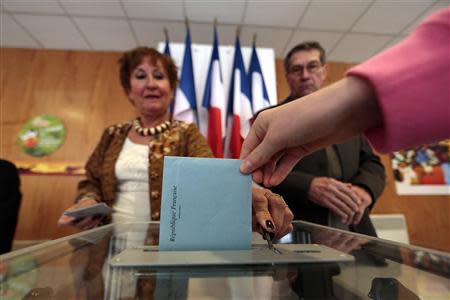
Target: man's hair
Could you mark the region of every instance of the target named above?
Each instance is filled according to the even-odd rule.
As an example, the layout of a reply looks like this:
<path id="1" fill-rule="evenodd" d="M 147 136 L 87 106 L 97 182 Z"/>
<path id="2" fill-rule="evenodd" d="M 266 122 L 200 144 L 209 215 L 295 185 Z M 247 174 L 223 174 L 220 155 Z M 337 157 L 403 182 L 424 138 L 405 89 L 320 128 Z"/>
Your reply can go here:
<path id="1" fill-rule="evenodd" d="M 326 56 L 325 51 L 318 41 L 305 41 L 295 46 L 289 51 L 284 60 L 284 64 L 285 72 L 287 73 L 289 72 L 290 62 L 291 57 L 297 52 L 302 51 L 306 51 L 315 49 L 319 51 L 320 55 L 320 61 L 322 65 L 324 65 L 326 61 Z"/>

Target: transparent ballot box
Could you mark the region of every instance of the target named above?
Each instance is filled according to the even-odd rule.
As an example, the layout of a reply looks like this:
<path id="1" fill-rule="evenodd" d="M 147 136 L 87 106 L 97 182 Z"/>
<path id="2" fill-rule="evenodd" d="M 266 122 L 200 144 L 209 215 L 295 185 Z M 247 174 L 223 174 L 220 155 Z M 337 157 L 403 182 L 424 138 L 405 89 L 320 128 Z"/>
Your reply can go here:
<path id="1" fill-rule="evenodd" d="M 0 299 L 227 299 L 443 299 L 450 300 L 450 257 L 448 253 L 397 243 L 300 221 L 294 223 L 294 231 L 275 244 L 276 252 L 268 249 L 267 244 L 258 233 L 254 235 L 251 249 L 231 251 L 161 251 L 157 247 L 159 240 L 159 222 L 112 224 L 16 251 L 0 256 Z"/>

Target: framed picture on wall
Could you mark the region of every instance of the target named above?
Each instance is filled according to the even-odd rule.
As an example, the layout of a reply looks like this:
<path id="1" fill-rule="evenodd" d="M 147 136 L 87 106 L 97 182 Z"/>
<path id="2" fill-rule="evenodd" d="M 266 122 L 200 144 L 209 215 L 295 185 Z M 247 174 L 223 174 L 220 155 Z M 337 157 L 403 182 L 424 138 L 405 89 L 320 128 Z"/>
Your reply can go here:
<path id="1" fill-rule="evenodd" d="M 23 152 L 31 156 L 39 157 L 51 155 L 53 153 L 63 144 L 65 137 L 65 127 L 62 121 L 59 117 L 51 115 L 39 115 L 32 118 L 25 123 L 20 130 L 18 136 L 18 143 Z"/>
<path id="2" fill-rule="evenodd" d="M 394 174 L 396 190 L 399 195 L 450 195 L 450 140 L 446 140 L 435 144 L 427 145 L 391 153 L 391 160 Z"/>

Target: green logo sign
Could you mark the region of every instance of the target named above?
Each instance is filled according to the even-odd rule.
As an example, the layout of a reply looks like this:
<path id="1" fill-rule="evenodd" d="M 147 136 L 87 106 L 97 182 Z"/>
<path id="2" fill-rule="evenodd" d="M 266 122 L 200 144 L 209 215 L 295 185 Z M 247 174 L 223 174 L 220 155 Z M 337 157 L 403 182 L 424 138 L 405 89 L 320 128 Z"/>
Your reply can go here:
<path id="1" fill-rule="evenodd" d="M 59 148 L 63 142 L 65 137 L 65 129 L 64 125 L 60 119 L 54 116 L 48 115 L 40 115 L 29 120 L 20 130 L 18 140 L 20 146 L 25 153 L 34 156 L 43 156 L 51 154 Z"/>

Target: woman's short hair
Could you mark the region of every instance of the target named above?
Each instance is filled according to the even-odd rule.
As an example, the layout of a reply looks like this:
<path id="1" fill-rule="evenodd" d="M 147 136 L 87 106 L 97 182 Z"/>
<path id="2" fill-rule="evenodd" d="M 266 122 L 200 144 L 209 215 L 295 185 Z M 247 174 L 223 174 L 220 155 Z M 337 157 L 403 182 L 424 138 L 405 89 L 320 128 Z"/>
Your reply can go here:
<path id="1" fill-rule="evenodd" d="M 151 64 L 156 65 L 159 61 L 167 73 L 170 85 L 174 91 L 178 83 L 178 79 L 177 68 L 175 64 L 172 59 L 168 56 L 161 53 L 154 48 L 144 47 L 138 47 L 124 53 L 118 62 L 120 65 L 120 82 L 126 93 L 130 92 L 131 86 L 130 80 L 131 78 L 131 74 L 136 67 L 141 63 L 144 57 L 149 57 Z"/>

